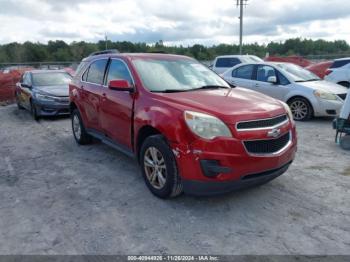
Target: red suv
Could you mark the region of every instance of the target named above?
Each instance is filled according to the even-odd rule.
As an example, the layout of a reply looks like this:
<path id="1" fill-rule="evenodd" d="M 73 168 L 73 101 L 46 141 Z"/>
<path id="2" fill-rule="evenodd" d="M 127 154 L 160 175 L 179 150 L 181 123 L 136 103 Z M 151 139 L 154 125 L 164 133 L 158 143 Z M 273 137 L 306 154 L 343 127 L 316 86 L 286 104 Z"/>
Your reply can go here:
<path id="1" fill-rule="evenodd" d="M 89 144 L 93 137 L 137 159 L 141 167 L 145 181 L 152 193 L 161 198 L 173 197 L 183 192 L 194 195 L 208 195 L 228 192 L 236 189 L 265 183 L 284 173 L 293 161 L 297 146 L 296 131 L 292 116 L 287 105 L 274 99 L 250 90 L 230 86 L 221 78 L 202 64 L 189 57 L 164 54 L 107 54 L 93 55 L 83 60 L 78 69 L 75 77 L 70 85 L 70 94 L 73 134 L 78 144 Z"/>

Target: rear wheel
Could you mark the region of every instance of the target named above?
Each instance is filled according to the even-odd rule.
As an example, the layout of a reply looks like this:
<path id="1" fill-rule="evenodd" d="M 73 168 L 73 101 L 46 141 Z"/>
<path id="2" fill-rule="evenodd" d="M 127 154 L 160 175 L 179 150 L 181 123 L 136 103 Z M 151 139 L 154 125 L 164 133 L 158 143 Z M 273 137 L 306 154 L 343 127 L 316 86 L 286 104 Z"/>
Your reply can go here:
<path id="1" fill-rule="evenodd" d="M 75 139 L 77 143 L 82 145 L 89 144 L 92 142 L 92 138 L 86 131 L 84 126 L 79 112 L 78 109 L 74 109 L 71 115 L 72 127 L 73 134 Z"/>
<path id="2" fill-rule="evenodd" d="M 166 198 L 178 196 L 182 193 L 183 189 L 180 177 L 178 171 L 175 158 L 173 153 L 169 146 L 166 142 L 163 136 L 159 135 L 155 135 L 147 138 L 142 145 L 141 149 L 140 158 L 140 162 L 142 170 L 143 175 L 147 186 L 154 195 L 161 198 Z"/>
<path id="3" fill-rule="evenodd" d="M 312 107 L 308 101 L 304 98 L 300 97 L 296 97 L 296 98 L 291 99 L 288 103 L 289 106 L 293 115 L 294 120 L 299 121 L 306 121 L 312 118 L 313 114 L 313 110 Z"/>

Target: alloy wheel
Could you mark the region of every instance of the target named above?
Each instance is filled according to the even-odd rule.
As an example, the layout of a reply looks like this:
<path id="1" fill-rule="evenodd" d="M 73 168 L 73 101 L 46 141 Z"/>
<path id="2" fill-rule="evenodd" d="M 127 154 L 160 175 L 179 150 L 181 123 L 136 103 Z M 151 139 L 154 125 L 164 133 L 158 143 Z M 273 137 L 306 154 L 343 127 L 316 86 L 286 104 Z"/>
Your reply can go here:
<path id="1" fill-rule="evenodd" d="M 302 120 L 306 118 L 308 114 L 308 109 L 309 111 L 308 105 L 303 101 L 299 100 L 295 100 L 290 104 L 290 108 L 292 113 L 295 120 Z"/>
<path id="2" fill-rule="evenodd" d="M 144 167 L 147 178 L 150 183 L 154 188 L 158 189 L 162 189 L 165 185 L 166 184 L 167 172 L 165 162 L 165 160 L 162 154 L 157 148 L 153 147 L 149 147 L 146 151 L 144 155 Z"/>

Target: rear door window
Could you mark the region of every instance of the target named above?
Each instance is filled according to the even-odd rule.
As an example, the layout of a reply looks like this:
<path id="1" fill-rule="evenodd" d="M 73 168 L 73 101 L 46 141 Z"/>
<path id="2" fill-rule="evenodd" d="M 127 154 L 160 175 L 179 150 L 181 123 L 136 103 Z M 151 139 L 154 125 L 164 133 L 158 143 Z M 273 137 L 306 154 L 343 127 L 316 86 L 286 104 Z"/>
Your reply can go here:
<path id="1" fill-rule="evenodd" d="M 241 61 L 237 58 L 218 58 L 216 63 L 216 67 L 219 68 L 229 68 L 241 63 Z"/>
<path id="2" fill-rule="evenodd" d="M 102 60 L 98 60 L 94 62 L 90 65 L 86 79 L 87 79 L 86 81 L 90 83 L 98 84 L 102 85 L 103 83 L 105 71 L 108 59 L 102 59 Z"/>
<path id="3" fill-rule="evenodd" d="M 348 60 L 342 60 L 334 61 L 330 68 L 337 68 L 341 67 L 350 63 L 350 59 Z"/>
<path id="4" fill-rule="evenodd" d="M 253 75 L 254 69 L 254 65 L 244 65 L 246 66 L 242 66 L 232 71 L 232 77 L 240 78 L 243 79 L 247 79 L 251 80 Z"/>

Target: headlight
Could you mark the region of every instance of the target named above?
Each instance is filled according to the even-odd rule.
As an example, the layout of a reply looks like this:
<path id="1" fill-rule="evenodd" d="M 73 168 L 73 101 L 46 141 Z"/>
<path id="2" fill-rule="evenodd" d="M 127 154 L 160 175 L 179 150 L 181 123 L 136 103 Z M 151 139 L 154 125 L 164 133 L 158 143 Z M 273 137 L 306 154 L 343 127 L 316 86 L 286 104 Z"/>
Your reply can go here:
<path id="1" fill-rule="evenodd" d="M 217 118 L 213 116 L 201 113 L 189 111 L 185 111 L 184 115 L 185 121 L 192 132 L 197 135 L 203 138 L 208 139 L 212 139 L 219 136 L 228 137 L 233 137 L 228 127 L 222 121 Z"/>
<path id="2" fill-rule="evenodd" d="M 315 96 L 322 99 L 329 100 L 338 100 L 338 99 L 337 95 L 330 93 L 318 90 L 315 90 L 314 93 Z"/>
<path id="3" fill-rule="evenodd" d="M 55 101 L 55 97 L 50 96 L 41 94 L 39 94 L 38 93 L 34 95 L 36 99 L 43 101 L 53 101 L 51 102 Z"/>
<path id="4" fill-rule="evenodd" d="M 289 118 L 292 123 L 294 124 L 294 118 L 290 108 L 291 107 L 287 106 L 289 105 L 283 102 L 281 102 L 287 112 Z"/>

